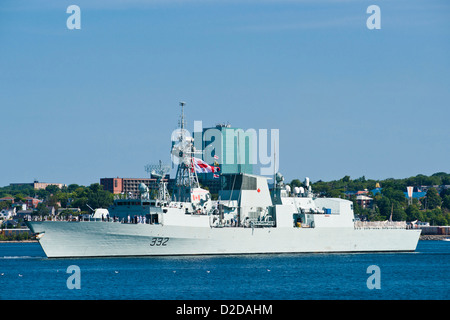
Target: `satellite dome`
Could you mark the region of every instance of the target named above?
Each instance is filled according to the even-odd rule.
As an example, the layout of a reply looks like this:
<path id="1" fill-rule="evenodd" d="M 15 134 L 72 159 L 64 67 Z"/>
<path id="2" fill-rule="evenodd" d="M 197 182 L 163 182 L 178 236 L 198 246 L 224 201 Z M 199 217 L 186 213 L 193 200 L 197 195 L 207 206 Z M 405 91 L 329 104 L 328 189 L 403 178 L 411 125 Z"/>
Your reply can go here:
<path id="1" fill-rule="evenodd" d="M 276 181 L 279 182 L 285 181 L 284 180 L 284 178 L 282 174 L 278 172 L 276 174 Z"/>
<path id="2" fill-rule="evenodd" d="M 140 183 L 139 187 L 139 191 L 141 194 L 147 192 L 148 192 L 148 188 L 144 183 Z"/>

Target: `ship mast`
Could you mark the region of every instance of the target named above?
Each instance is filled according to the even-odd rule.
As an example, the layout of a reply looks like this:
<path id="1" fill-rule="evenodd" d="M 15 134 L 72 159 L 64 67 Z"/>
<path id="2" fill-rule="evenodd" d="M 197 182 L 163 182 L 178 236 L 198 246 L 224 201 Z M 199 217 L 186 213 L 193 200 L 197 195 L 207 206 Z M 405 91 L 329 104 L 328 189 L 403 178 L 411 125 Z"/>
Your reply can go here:
<path id="1" fill-rule="evenodd" d="M 167 189 L 167 185 L 166 174 L 168 174 L 170 170 L 170 166 L 168 165 L 164 165 L 160 159 L 158 164 L 149 164 L 145 166 L 145 171 L 150 174 L 150 178 L 156 178 L 156 182 L 158 186 L 158 192 L 157 199 L 161 200 L 162 201 L 169 201 L 170 196 L 168 191 Z"/>
<path id="2" fill-rule="evenodd" d="M 185 102 L 180 102 L 181 110 L 181 114 L 179 122 L 179 133 L 175 144 L 172 149 L 172 154 L 176 156 L 179 160 L 176 177 L 176 189 L 175 196 L 177 201 L 190 201 L 190 197 L 191 189 L 195 188 L 199 188 L 199 184 L 197 174 L 194 169 L 193 160 L 195 151 L 193 143 L 193 139 L 187 132 L 185 128 L 185 121 L 184 110 Z"/>

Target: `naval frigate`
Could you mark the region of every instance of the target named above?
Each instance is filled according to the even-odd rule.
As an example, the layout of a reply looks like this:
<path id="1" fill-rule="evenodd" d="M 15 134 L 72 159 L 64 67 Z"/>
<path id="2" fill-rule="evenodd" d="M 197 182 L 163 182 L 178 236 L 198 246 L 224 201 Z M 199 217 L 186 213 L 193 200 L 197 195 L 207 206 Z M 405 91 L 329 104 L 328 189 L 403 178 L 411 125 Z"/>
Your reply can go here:
<path id="1" fill-rule="evenodd" d="M 167 182 L 164 178 L 165 170 L 155 170 L 151 173 L 157 178 L 158 191 L 151 193 L 146 185 L 140 184 L 138 197 L 121 197 L 114 200 L 114 204 L 108 209 L 98 209 L 87 219 L 55 220 L 39 221 L 35 218 L 26 223 L 35 235 L 48 258 L 87 257 L 187 255 L 306 253 L 359 252 L 403 252 L 416 250 L 421 230 L 407 228 L 406 222 L 365 222 L 357 220 L 353 211 L 353 202 L 339 198 L 329 198 L 317 197 L 312 191 L 307 178 L 305 188 L 289 188 L 280 173 L 274 175 L 274 187 L 269 190 L 268 177 L 244 173 L 220 174 L 221 186 L 218 200 L 212 200 L 209 191 L 200 187 L 194 163 L 196 151 L 191 137 L 185 134 L 183 103 L 180 127 L 171 151 L 178 161 L 176 185 L 171 196 L 167 190 Z"/>

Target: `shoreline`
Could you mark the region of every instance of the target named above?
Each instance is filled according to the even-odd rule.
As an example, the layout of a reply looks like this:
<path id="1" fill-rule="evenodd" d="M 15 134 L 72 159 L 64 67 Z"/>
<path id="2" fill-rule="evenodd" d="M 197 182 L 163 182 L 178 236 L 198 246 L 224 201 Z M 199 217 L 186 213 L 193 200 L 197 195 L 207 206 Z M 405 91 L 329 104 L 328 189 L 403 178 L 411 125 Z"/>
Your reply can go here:
<path id="1" fill-rule="evenodd" d="M 424 241 L 431 240 L 442 240 L 446 238 L 450 238 L 450 236 L 448 235 L 420 235 L 419 241 L 420 240 L 426 240 Z"/>
<path id="2" fill-rule="evenodd" d="M 446 238 L 450 238 L 450 236 L 446 235 L 420 235 L 420 236 L 419 240 L 423 241 L 436 240 L 442 240 Z M 38 243 L 38 240 L 0 240 L 0 243 Z"/>
<path id="3" fill-rule="evenodd" d="M 38 242 L 38 240 L 0 240 L 0 243 L 27 243 Z"/>

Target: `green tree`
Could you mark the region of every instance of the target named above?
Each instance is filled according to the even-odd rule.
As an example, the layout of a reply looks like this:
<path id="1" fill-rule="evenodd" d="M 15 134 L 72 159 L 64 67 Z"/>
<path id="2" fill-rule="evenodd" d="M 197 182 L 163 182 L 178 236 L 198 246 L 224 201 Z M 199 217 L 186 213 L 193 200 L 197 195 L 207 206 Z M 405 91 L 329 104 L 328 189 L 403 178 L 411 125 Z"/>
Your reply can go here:
<path id="1" fill-rule="evenodd" d="M 390 199 L 386 197 L 377 197 L 379 196 L 375 197 L 375 201 L 376 205 L 379 210 L 379 215 L 384 217 L 385 218 L 390 216 L 391 211 L 392 207 L 392 203 Z"/>
<path id="2" fill-rule="evenodd" d="M 49 185 L 44 189 L 51 194 L 56 194 L 59 190 L 60 192 L 60 188 L 58 186 L 54 185 Z"/>
<path id="3" fill-rule="evenodd" d="M 67 189 L 68 192 L 71 193 L 75 191 L 76 189 L 80 187 L 78 184 L 70 184 Z"/>
<path id="4" fill-rule="evenodd" d="M 423 220 L 422 214 L 421 213 L 417 205 L 411 205 L 407 207 L 405 211 L 407 215 L 407 219 L 406 220 L 408 221 Z"/>
<path id="5" fill-rule="evenodd" d="M 312 188 L 314 192 L 319 194 L 323 196 L 324 195 L 328 193 L 331 189 L 330 185 L 327 183 L 322 181 L 318 181 L 312 185 Z"/>
<path id="6" fill-rule="evenodd" d="M 292 180 L 290 184 L 291 188 L 297 187 L 301 187 L 302 185 L 301 181 L 299 179 L 295 179 L 293 180 Z"/>
<path id="7" fill-rule="evenodd" d="M 444 208 L 450 210 L 450 195 L 445 195 L 443 199 L 442 206 Z"/>
<path id="8" fill-rule="evenodd" d="M 52 194 L 49 198 L 47 202 L 46 202 L 48 206 L 53 207 L 55 208 L 55 212 L 57 212 L 59 208 L 59 199 L 57 194 Z"/>
<path id="9" fill-rule="evenodd" d="M 33 213 L 40 216 L 44 216 L 49 215 L 50 211 L 44 203 L 39 203 L 37 206 L 36 211 Z"/>
<path id="10" fill-rule="evenodd" d="M 437 208 L 436 209 L 430 210 L 427 211 L 426 214 L 427 221 L 430 222 L 430 225 L 435 226 L 436 226 L 446 222 L 441 219 L 443 218 L 441 209 Z"/>
<path id="11" fill-rule="evenodd" d="M 17 193 L 16 195 L 15 193 L 14 200 L 16 202 L 24 202 L 26 197 L 26 196 L 21 193 Z"/>
<path id="12" fill-rule="evenodd" d="M 90 211 L 90 210 L 87 205 L 88 201 L 88 198 L 86 197 L 79 197 L 81 198 L 76 198 L 73 202 L 72 200 L 71 207 L 74 208 L 79 208 L 83 211 Z"/>
<path id="13" fill-rule="evenodd" d="M 10 207 L 12 203 L 10 202 L 12 201 L 0 201 L 0 210 L 6 209 Z"/>
<path id="14" fill-rule="evenodd" d="M 400 202 L 405 202 L 406 198 L 405 199 L 405 195 L 402 191 L 392 188 L 394 187 L 386 187 L 388 188 L 383 188 L 381 192 L 383 196 L 384 196 L 390 199 Z"/>
<path id="15" fill-rule="evenodd" d="M 79 208 L 83 211 L 87 211 L 90 212 L 91 210 L 89 206 L 94 209 L 99 208 L 106 208 L 110 206 L 113 202 L 114 196 L 108 191 L 103 190 L 103 186 L 97 183 L 93 183 L 88 187 L 79 187 L 74 190 L 72 194 L 74 199 L 70 206 L 73 208 Z"/>
<path id="16" fill-rule="evenodd" d="M 40 200 L 41 199 L 45 200 L 49 197 L 50 193 L 50 192 L 44 189 L 39 189 L 41 190 L 36 190 L 36 194 Z"/>
<path id="17" fill-rule="evenodd" d="M 70 197 L 71 199 L 71 193 L 65 192 L 60 192 L 57 194 L 57 198 L 60 203 L 62 208 L 66 208 L 69 200 Z"/>
<path id="18" fill-rule="evenodd" d="M 327 192 L 326 196 L 328 197 L 335 198 L 343 198 L 345 195 L 343 190 L 341 189 L 335 189 L 333 190 L 329 190 L 331 191 Z"/>
<path id="19" fill-rule="evenodd" d="M 103 190 L 99 188 L 95 188 L 93 189 L 97 191 L 92 191 L 88 193 L 88 203 L 91 207 L 95 209 L 98 208 L 106 208 L 112 204 L 113 202 L 113 196 L 110 192 Z"/>
<path id="20" fill-rule="evenodd" d="M 101 185 L 98 183 L 95 183 L 91 184 L 88 188 L 94 193 L 98 193 L 99 191 L 103 191 L 103 185 Z"/>
<path id="21" fill-rule="evenodd" d="M 440 196 L 443 200 L 446 195 L 450 195 L 450 188 L 445 188 L 440 192 Z"/>
<path id="22" fill-rule="evenodd" d="M 404 221 L 407 219 L 407 215 L 405 211 L 399 202 L 395 201 L 394 201 L 393 205 L 392 216 L 392 220 L 395 221 Z"/>
<path id="23" fill-rule="evenodd" d="M 390 188 L 395 189 L 393 190 L 398 190 L 402 192 L 405 190 L 407 185 L 406 184 L 405 180 L 389 178 L 390 179 L 383 180 L 381 183 L 383 190 Z"/>
<path id="24" fill-rule="evenodd" d="M 427 208 L 432 209 L 436 208 L 441 206 L 441 199 L 436 189 L 434 188 L 429 188 L 426 194 L 426 198 Z"/>
<path id="25" fill-rule="evenodd" d="M 88 193 L 88 189 L 86 187 L 80 186 L 79 187 L 75 189 L 72 193 L 74 198 L 76 198 L 87 197 Z"/>
<path id="26" fill-rule="evenodd" d="M 450 185 L 450 174 L 445 175 L 447 176 L 441 178 L 441 184 L 444 185 Z"/>

